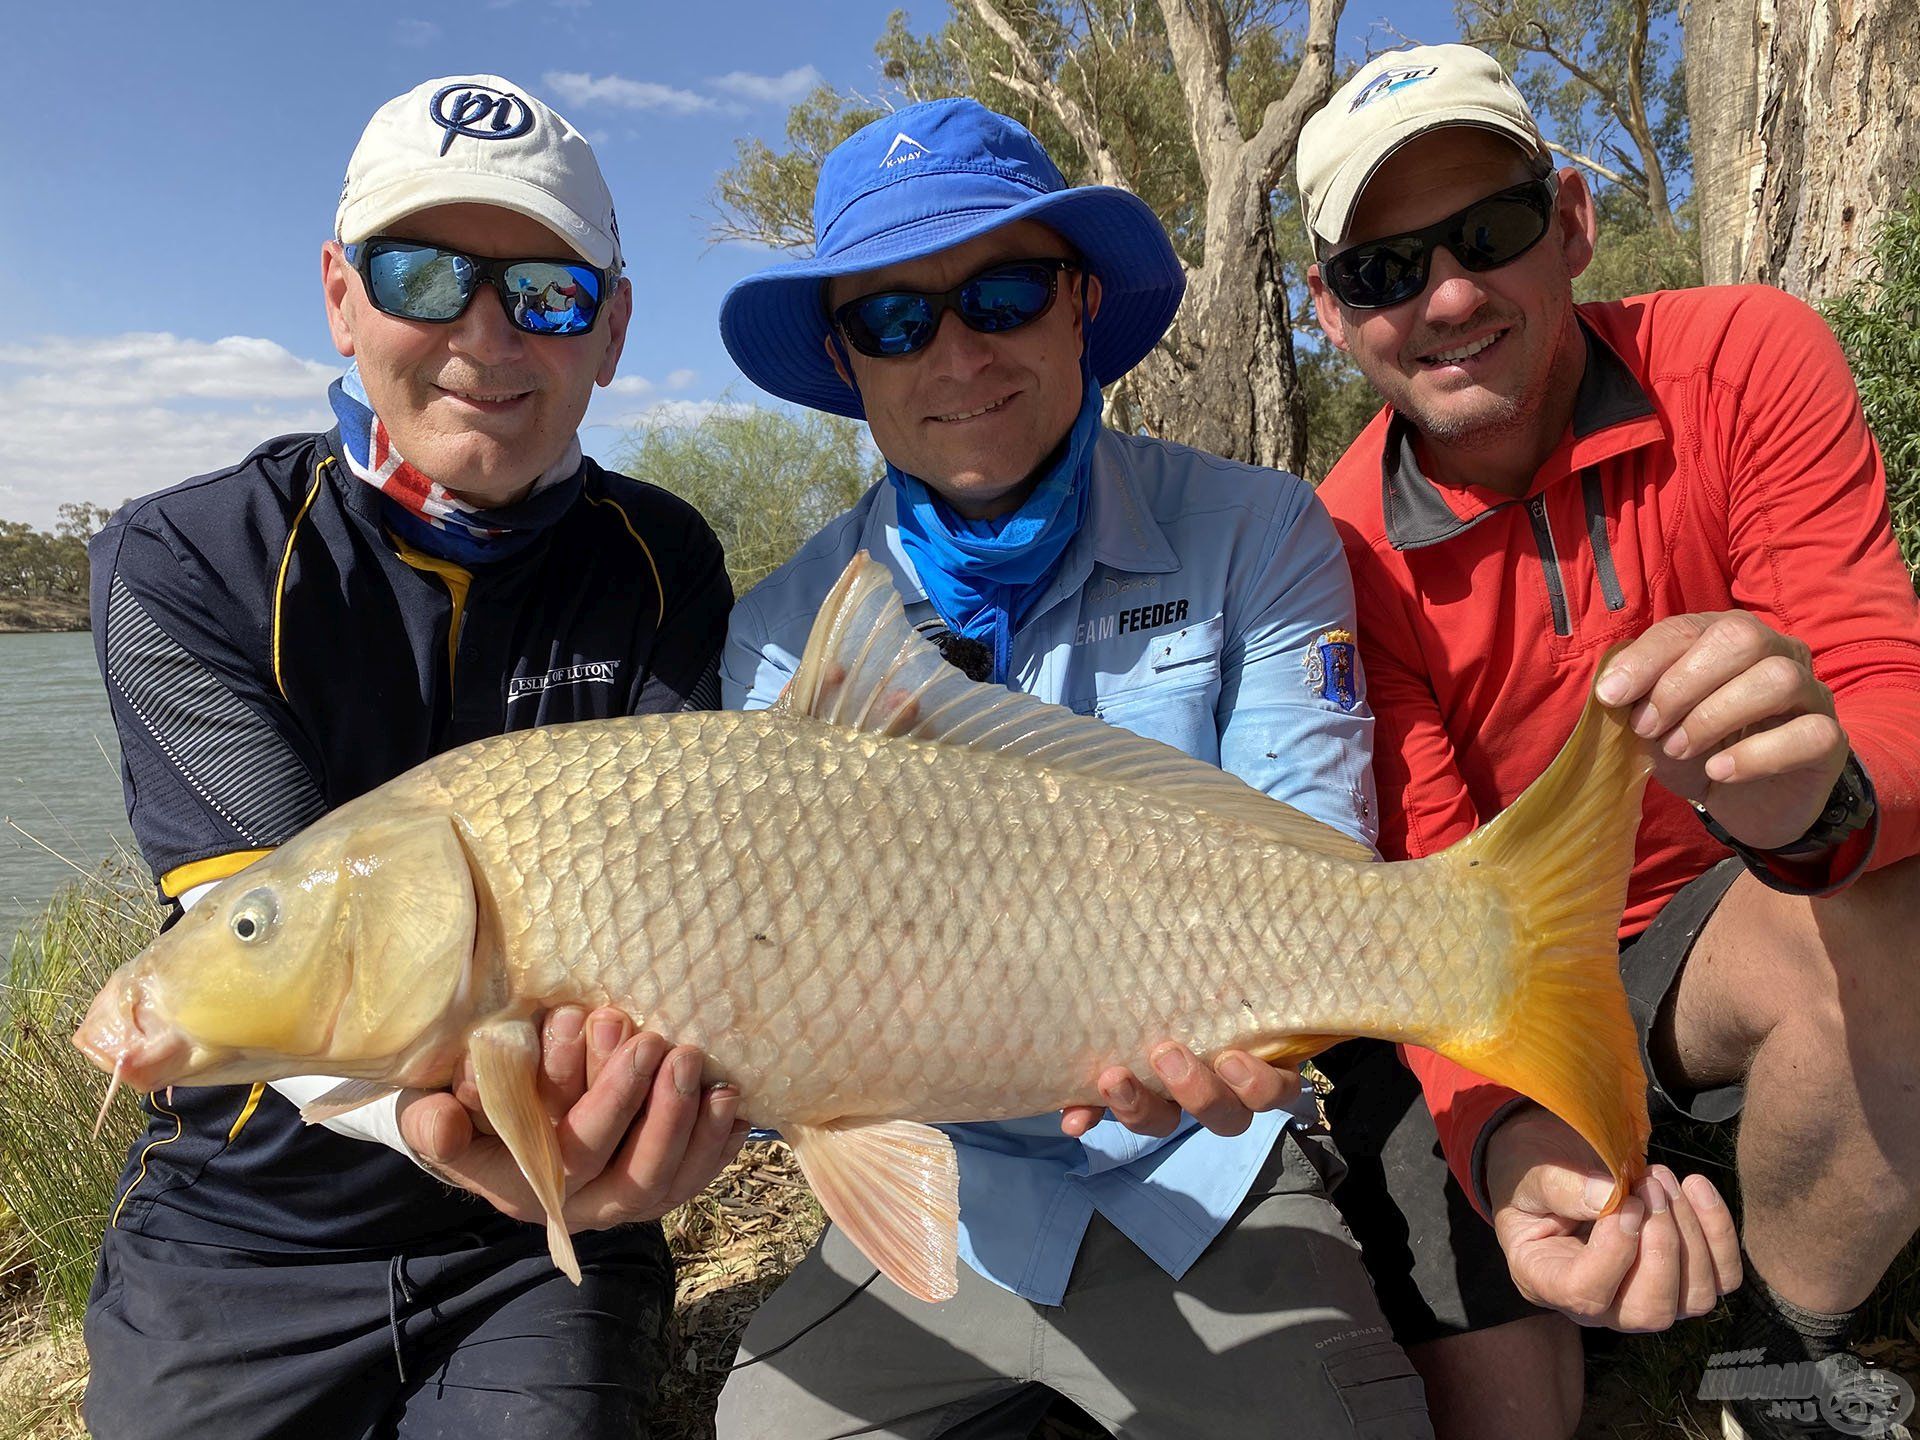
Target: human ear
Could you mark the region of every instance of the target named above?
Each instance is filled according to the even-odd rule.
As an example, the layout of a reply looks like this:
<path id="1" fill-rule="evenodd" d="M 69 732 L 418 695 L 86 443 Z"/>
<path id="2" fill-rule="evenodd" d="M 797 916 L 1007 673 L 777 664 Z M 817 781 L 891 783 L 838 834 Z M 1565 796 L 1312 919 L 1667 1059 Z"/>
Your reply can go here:
<path id="1" fill-rule="evenodd" d="M 356 353 L 351 324 L 348 314 L 349 296 L 354 294 L 358 282 L 357 275 L 347 263 L 338 241 L 328 241 L 323 245 L 322 254 L 323 297 L 330 336 L 338 353 L 349 358 Z"/>
<path id="2" fill-rule="evenodd" d="M 1349 348 L 1344 329 L 1344 319 L 1337 302 L 1323 281 L 1319 264 L 1315 262 L 1309 266 L 1307 273 L 1308 284 L 1318 321 L 1329 342 L 1338 350 L 1345 352 Z"/>

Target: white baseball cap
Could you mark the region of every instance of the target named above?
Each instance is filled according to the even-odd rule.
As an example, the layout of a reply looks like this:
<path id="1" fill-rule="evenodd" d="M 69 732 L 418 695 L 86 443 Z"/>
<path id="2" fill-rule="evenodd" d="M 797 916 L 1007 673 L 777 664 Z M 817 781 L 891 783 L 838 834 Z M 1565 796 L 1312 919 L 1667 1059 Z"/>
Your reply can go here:
<path id="1" fill-rule="evenodd" d="M 1448 44 L 1416 47 L 1381 54 L 1359 69 L 1303 127 L 1296 151 L 1296 172 L 1301 192 L 1303 216 L 1317 249 L 1344 240 L 1363 189 L 1384 161 L 1402 145 L 1436 128 L 1461 125 L 1483 128 L 1505 136 L 1530 155 L 1545 158 L 1549 151 L 1525 99 L 1497 62 L 1473 46 Z"/>
<path id="2" fill-rule="evenodd" d="M 345 244 L 362 241 L 410 213 L 445 204 L 476 203 L 510 209 L 545 224 L 593 266 L 618 272 L 623 265 L 612 198 L 588 142 L 572 125 L 538 98 L 500 76 L 478 74 L 431 79 L 381 106 L 371 118 L 350 159 L 336 217 L 336 237 Z"/>

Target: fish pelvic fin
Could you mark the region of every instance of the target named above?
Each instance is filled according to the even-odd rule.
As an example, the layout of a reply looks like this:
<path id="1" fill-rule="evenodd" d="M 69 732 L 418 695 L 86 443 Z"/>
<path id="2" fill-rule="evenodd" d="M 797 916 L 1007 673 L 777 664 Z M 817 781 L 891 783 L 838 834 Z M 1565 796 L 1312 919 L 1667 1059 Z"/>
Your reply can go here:
<path id="1" fill-rule="evenodd" d="M 1374 852 L 1356 840 L 1247 785 L 1237 777 L 1164 744 L 1021 693 L 970 680 L 909 624 L 887 568 L 863 551 L 854 556 L 821 606 L 796 673 L 772 709 L 866 732 L 988 751 L 1031 762 L 1039 768 L 1133 786 L 1164 801 L 1205 812 L 1211 819 L 1243 826 L 1265 839 L 1359 863 L 1372 862 Z"/>
<path id="2" fill-rule="evenodd" d="M 557 1135 L 537 1090 L 541 1053 L 539 1037 L 530 1019 L 502 1017 L 482 1023 L 469 1034 L 469 1050 L 482 1109 L 529 1184 L 545 1212 L 549 1252 L 555 1264 L 575 1285 L 581 1284 L 581 1273 L 564 1219 L 564 1175 Z"/>
<path id="3" fill-rule="evenodd" d="M 1282 1069 L 1291 1069 L 1352 1037 L 1344 1035 L 1324 1034 L 1292 1034 L 1247 1047 L 1249 1054 L 1269 1064 Z"/>
<path id="4" fill-rule="evenodd" d="M 1624 712 L 1604 706 L 1590 693 L 1577 726 L 1549 768 L 1494 820 L 1436 858 L 1464 884 L 1495 883 L 1507 896 L 1518 954 L 1513 959 L 1514 997 L 1503 1024 L 1488 1038 L 1471 1045 L 1435 1043 L 1434 1048 L 1479 1074 L 1523 1093 L 1565 1121 L 1593 1146 L 1615 1179 L 1605 1213 L 1613 1211 L 1644 1171 L 1649 1122 L 1639 1041 L 1619 975 L 1618 927 L 1625 901 L 1650 756 L 1626 723 Z"/>
<path id="5" fill-rule="evenodd" d="M 957 1289 L 958 1239 L 958 1164 L 950 1139 L 934 1127 L 899 1120 L 884 1122 L 835 1122 L 822 1126 L 782 1125 L 781 1129 L 827 1215 L 887 1278 L 918 1299 L 933 1303 L 953 1297 Z"/>
<path id="6" fill-rule="evenodd" d="M 302 1121 L 309 1125 L 320 1123 L 342 1116 L 398 1093 L 401 1088 L 381 1081 L 365 1080 L 346 1080 L 302 1105 L 299 1110 Z"/>

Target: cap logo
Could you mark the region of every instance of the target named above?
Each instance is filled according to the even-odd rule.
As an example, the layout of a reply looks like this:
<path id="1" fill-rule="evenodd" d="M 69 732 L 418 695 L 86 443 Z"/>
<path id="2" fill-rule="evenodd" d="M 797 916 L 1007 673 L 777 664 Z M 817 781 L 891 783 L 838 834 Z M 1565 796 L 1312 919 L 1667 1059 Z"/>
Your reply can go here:
<path id="1" fill-rule="evenodd" d="M 903 132 L 897 132 L 892 144 L 883 159 L 879 168 L 893 168 L 917 159 L 926 158 L 929 153 L 924 145 Z"/>
<path id="2" fill-rule="evenodd" d="M 1350 104 L 1349 113 L 1358 111 L 1382 96 L 1405 88 L 1435 75 L 1440 67 L 1435 66 L 1390 68 L 1381 72 L 1362 89 Z"/>
<path id="3" fill-rule="evenodd" d="M 504 140 L 516 138 L 529 132 L 533 124 L 532 112 L 526 101 L 511 92 L 496 91 L 484 86 L 460 84 L 443 88 L 434 95 L 430 103 L 430 118 L 446 132 L 439 151 L 444 157 L 456 135 L 480 140 Z"/>

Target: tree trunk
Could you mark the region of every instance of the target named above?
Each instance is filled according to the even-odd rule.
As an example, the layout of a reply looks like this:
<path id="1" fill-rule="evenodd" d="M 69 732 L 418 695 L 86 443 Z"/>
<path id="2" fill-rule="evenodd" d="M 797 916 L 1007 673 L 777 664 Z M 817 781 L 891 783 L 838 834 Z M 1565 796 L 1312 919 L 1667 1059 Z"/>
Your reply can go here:
<path id="1" fill-rule="evenodd" d="M 1208 227 L 1206 263 L 1190 273 L 1188 295 L 1169 335 L 1130 376 L 1127 385 L 1132 415 L 1150 432 L 1224 457 L 1299 473 L 1306 459 L 1305 397 L 1298 383 L 1285 288 L 1274 249 L 1264 190 L 1256 190 L 1246 175 L 1229 180 L 1257 201 L 1230 227 Z"/>
<path id="2" fill-rule="evenodd" d="M 1920 172 L 1920 6 L 1913 0 L 1692 0 L 1686 22 L 1685 43 L 1704 277 L 1710 282 L 1741 281 L 1774 284 L 1811 301 L 1852 288 L 1865 275 L 1873 232 Z"/>

